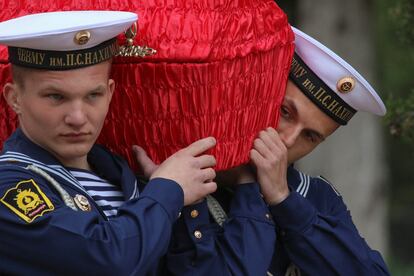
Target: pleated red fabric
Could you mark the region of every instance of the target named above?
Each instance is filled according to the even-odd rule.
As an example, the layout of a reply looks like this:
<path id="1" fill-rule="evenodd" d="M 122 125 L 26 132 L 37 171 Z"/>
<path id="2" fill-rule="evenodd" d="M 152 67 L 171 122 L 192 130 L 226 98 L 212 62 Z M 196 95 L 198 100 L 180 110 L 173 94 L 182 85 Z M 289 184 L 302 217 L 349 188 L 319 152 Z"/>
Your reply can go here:
<path id="1" fill-rule="evenodd" d="M 216 169 L 223 170 L 247 162 L 252 143 L 258 132 L 268 126 L 277 127 L 280 105 L 283 98 L 294 47 L 293 34 L 283 11 L 271 0 L 167 0 L 135 1 L 85 0 L 71 1 L 58 0 L 46 4 L 41 1 L 5 1 L 0 9 L 0 21 L 29 13 L 63 10 L 124 10 L 139 13 L 139 31 L 135 40 L 136 44 L 149 46 L 157 50 L 157 55 L 144 58 L 115 58 L 113 66 L 112 75 L 116 83 L 116 89 L 104 127 L 98 141 L 124 157 L 136 168 L 130 145 L 137 144 L 143 147 L 155 162 L 159 163 L 181 148 L 202 137 L 215 136 L 218 142 L 212 153 L 217 159 Z M 16 118 L 1 99 L 0 104 L 0 143 L 4 140 L 16 126 Z M 0 50 L 0 85 L 10 78 L 5 48 Z"/>

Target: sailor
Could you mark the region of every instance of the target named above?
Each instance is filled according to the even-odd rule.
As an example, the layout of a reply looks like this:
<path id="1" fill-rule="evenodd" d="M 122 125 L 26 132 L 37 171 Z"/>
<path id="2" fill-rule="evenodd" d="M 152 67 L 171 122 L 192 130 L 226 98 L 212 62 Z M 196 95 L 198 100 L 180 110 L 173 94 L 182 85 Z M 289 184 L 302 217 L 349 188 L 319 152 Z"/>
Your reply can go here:
<path id="1" fill-rule="evenodd" d="M 119 53 L 116 36 L 125 31 L 138 19 L 136 13 L 108 11 L 69 11 L 28 15 L 0 23 L 0 43 L 8 45 L 13 81 L 4 85 L 3 92 L 6 101 L 17 115 L 20 126 L 5 143 L 0 159 L 0 275 L 142 275 L 155 265 L 160 257 L 166 253 L 173 225 L 183 206 L 195 202 L 216 189 L 214 181 L 215 172 L 211 167 L 215 165 L 215 157 L 202 153 L 215 146 L 215 138 L 209 137 L 195 142 L 163 162 L 153 175 L 143 192 L 139 195 L 136 177 L 124 160 L 95 143 L 104 123 L 115 85 L 110 75 L 112 57 Z"/>
<path id="2" fill-rule="evenodd" d="M 266 275 L 389 275 L 387 267 L 379 252 L 371 249 L 359 233 L 341 196 L 327 180 L 321 177 L 312 177 L 301 172 L 294 168 L 293 163 L 310 153 L 329 136 L 342 125 L 346 125 L 357 111 L 363 111 L 382 116 L 386 111 L 384 104 L 370 84 L 350 65 L 322 44 L 296 28 L 292 28 L 295 36 L 295 53 L 293 58 L 285 95 L 280 110 L 281 116 L 277 128 L 268 128 L 260 132 L 254 141 L 250 156 L 251 164 L 255 167 L 257 180 L 269 211 L 267 216 L 276 223 L 277 241 L 274 245 L 273 258 Z M 230 204 L 235 196 L 233 191 L 235 182 L 249 168 L 241 167 L 237 169 L 219 173 L 216 182 L 220 185 L 212 200 L 185 207 L 183 213 L 197 212 L 198 220 L 189 215 L 179 218 L 176 226 L 191 232 L 202 227 L 207 230 L 202 244 L 193 238 L 175 235 L 172 243 L 193 248 L 194 252 L 180 258 L 175 255 L 175 248 L 170 249 L 168 258 L 175 261 L 167 262 L 170 270 L 190 275 L 193 268 L 187 265 L 187 270 L 181 269 L 192 255 L 192 263 L 197 264 L 197 275 L 206 275 L 214 269 L 219 273 L 224 271 L 212 266 L 221 258 L 222 247 L 214 247 L 214 241 L 221 237 L 233 215 L 238 212 Z M 149 175 L 156 167 L 140 148 L 137 152 L 139 162 Z M 239 240 L 240 255 L 244 253 L 246 241 Z M 232 267 L 237 265 L 230 257 L 226 266 Z M 205 215 L 208 209 L 211 216 Z"/>
<path id="3" fill-rule="evenodd" d="M 331 184 L 322 177 L 314 177 L 304 174 L 293 167 L 293 163 L 310 153 L 341 125 L 346 125 L 357 111 L 363 111 L 382 116 L 387 112 L 384 104 L 373 88 L 355 69 L 325 46 L 300 30 L 293 28 L 295 36 L 295 53 L 293 58 L 285 97 L 282 103 L 280 123 L 276 129 L 270 128 L 260 132 L 250 153 L 251 160 L 257 170 L 257 177 L 265 200 L 269 205 L 270 212 L 277 226 L 278 240 L 269 274 L 282 276 L 285 271 L 294 275 L 389 275 L 387 267 L 379 252 L 371 249 L 359 233 L 341 196 Z"/>

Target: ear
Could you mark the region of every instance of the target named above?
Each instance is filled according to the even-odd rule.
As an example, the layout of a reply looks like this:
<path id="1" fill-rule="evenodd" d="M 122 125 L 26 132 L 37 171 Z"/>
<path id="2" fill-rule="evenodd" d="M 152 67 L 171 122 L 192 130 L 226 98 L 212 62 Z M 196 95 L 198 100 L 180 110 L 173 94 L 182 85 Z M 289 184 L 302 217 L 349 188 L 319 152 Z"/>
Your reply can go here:
<path id="1" fill-rule="evenodd" d="M 5 99 L 8 104 L 14 111 L 18 116 L 21 112 L 20 100 L 19 95 L 19 89 L 16 84 L 10 83 L 6 83 L 6 84 L 3 89 L 3 95 Z"/>
<path id="2" fill-rule="evenodd" d="M 115 81 L 113 79 L 109 79 L 108 81 L 109 95 L 109 101 L 111 101 L 114 91 L 115 87 Z"/>

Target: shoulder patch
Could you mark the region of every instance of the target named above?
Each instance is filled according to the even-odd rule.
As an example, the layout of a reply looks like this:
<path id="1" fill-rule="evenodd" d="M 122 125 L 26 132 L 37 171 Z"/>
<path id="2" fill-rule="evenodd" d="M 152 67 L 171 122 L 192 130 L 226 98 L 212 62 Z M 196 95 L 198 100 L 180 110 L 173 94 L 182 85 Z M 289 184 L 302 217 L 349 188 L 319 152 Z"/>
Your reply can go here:
<path id="1" fill-rule="evenodd" d="M 317 177 L 322 180 L 328 184 L 333 190 L 336 194 L 337 196 L 341 196 L 341 195 L 337 189 L 336 189 L 332 183 L 322 176 L 321 175 Z"/>
<path id="2" fill-rule="evenodd" d="M 0 201 L 19 217 L 28 223 L 33 222 L 36 218 L 41 216 L 45 213 L 54 210 L 54 206 L 47 196 L 43 192 L 35 182 L 32 178 L 28 180 L 20 181 L 15 187 L 8 190 L 6 192 L 0 200 Z"/>

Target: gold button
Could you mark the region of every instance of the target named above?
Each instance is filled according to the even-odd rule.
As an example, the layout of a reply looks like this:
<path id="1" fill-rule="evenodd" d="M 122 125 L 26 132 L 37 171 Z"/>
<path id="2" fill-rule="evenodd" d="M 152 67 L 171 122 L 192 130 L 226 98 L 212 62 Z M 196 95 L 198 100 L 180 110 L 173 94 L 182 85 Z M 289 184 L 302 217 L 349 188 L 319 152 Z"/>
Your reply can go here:
<path id="1" fill-rule="evenodd" d="M 355 80 L 351 77 L 343 77 L 345 78 L 341 78 L 337 83 L 337 88 L 340 93 L 344 93 L 345 94 L 350 92 L 354 89 L 355 85 Z"/>
<path id="2" fill-rule="evenodd" d="M 83 45 L 87 43 L 90 39 L 91 35 L 90 32 L 85 30 L 86 31 L 80 31 L 77 33 L 76 34 L 74 38 L 75 43 L 77 43 L 79 45 Z"/>
<path id="3" fill-rule="evenodd" d="M 197 239 L 201 239 L 202 237 L 202 233 L 200 231 L 196 230 L 194 233 L 194 235 Z"/>
<path id="4" fill-rule="evenodd" d="M 192 210 L 190 214 L 192 218 L 197 218 L 199 214 L 200 213 L 196 210 Z"/>

